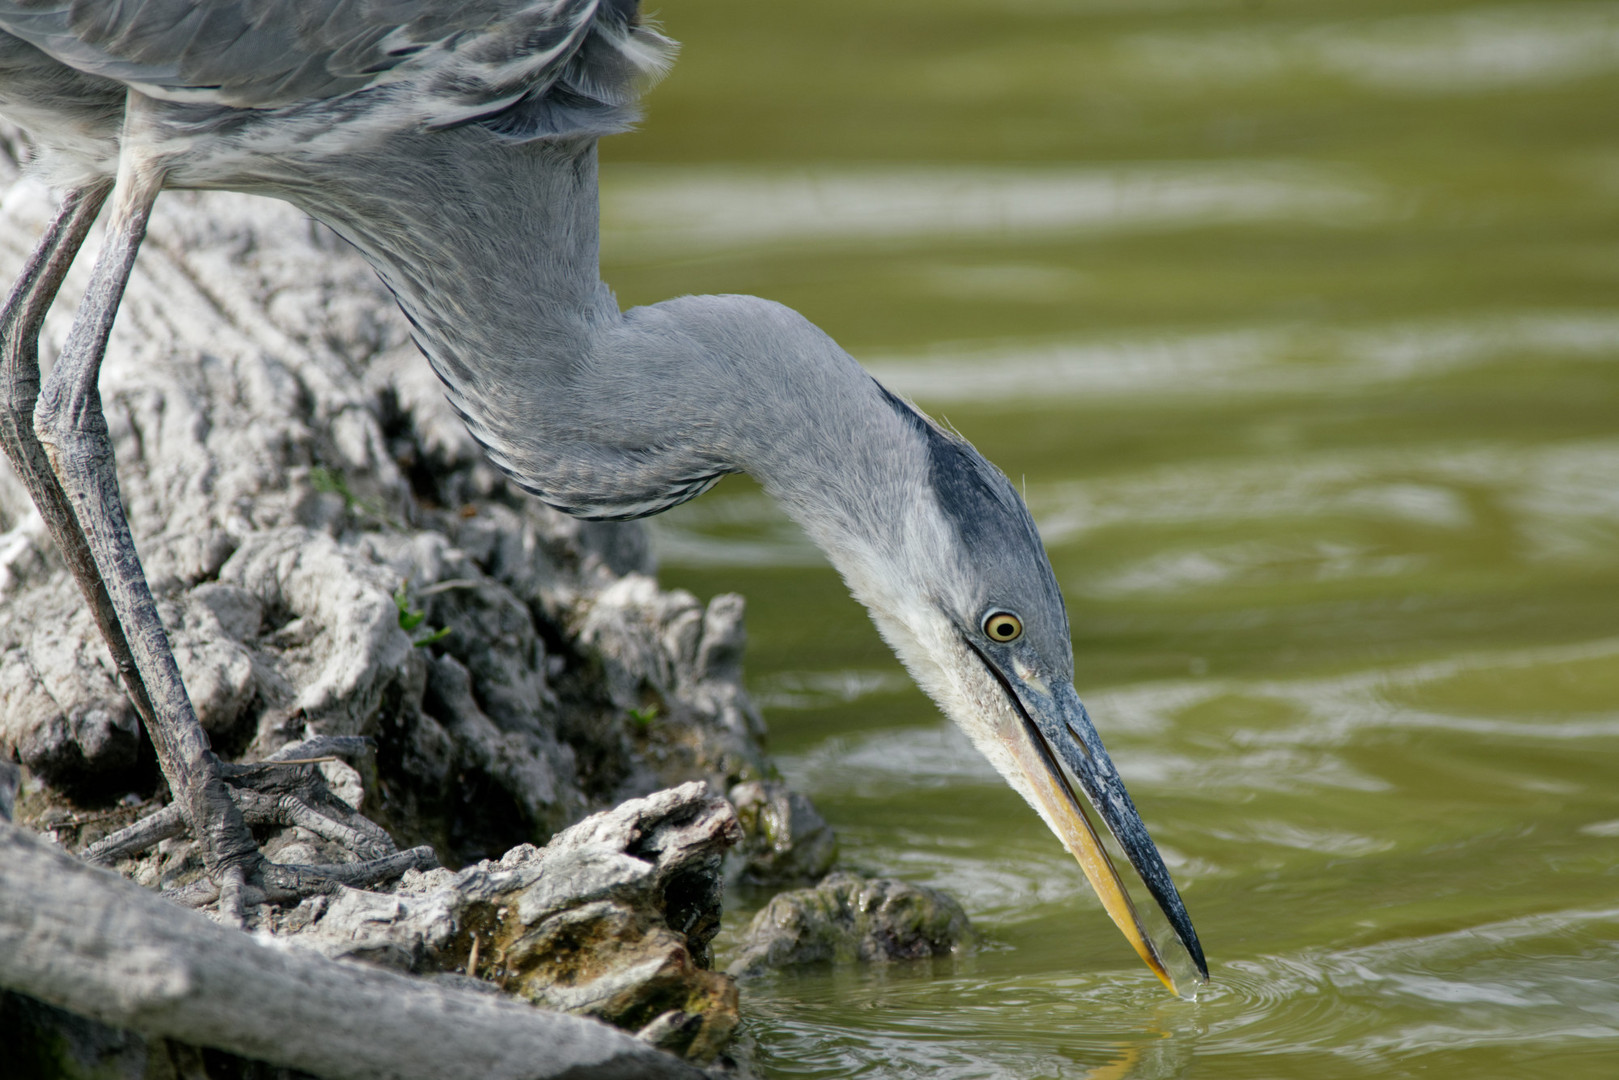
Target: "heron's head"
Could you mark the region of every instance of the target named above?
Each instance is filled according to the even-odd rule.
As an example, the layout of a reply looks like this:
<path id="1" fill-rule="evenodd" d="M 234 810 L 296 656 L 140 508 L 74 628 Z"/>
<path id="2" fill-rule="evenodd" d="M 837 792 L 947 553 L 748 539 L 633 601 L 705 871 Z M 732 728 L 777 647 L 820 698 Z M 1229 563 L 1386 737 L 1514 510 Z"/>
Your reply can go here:
<path id="1" fill-rule="evenodd" d="M 650 444 L 702 450 L 704 465 L 682 465 L 668 487 L 688 498 L 706 470 L 751 472 L 827 553 L 914 678 L 1036 810 L 1077 859 L 1110 915 L 1145 961 L 1174 991 L 1178 989 L 1085 811 L 1086 802 L 1113 836 L 1203 979 L 1207 965 L 1185 908 L 1073 686 L 1073 663 L 1067 616 L 1044 546 L 1023 501 L 1006 477 L 967 444 L 879 385 L 824 333 L 789 308 L 750 296 L 685 297 L 628 313 L 624 338 L 605 354 L 630 360 L 635 375 L 601 394 L 616 410 L 600 427 L 622 433 L 627 417 L 651 418 L 631 435 L 641 458 Z M 658 386 L 659 396 L 633 409 L 623 405 L 640 386 Z"/>
<path id="2" fill-rule="evenodd" d="M 870 497 L 886 500 L 884 529 L 833 555 L 847 581 L 914 678 L 1037 811 L 1077 860 L 1108 912 L 1144 960 L 1173 991 L 1177 988 L 1086 814 L 1081 795 L 1113 836 L 1204 979 L 1208 969 L 1195 931 L 1165 866 L 1074 688 L 1069 626 L 1063 601 L 1037 529 L 1013 484 L 960 437 L 944 430 L 908 404 L 883 390 L 884 398 L 904 425 L 892 459 L 893 477 Z"/>

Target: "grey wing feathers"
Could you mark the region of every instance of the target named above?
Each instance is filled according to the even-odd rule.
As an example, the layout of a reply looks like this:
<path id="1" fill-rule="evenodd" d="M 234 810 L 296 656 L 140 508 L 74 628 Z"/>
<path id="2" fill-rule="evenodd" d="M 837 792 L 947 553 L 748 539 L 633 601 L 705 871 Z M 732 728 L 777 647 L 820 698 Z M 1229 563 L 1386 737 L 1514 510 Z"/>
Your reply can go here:
<path id="1" fill-rule="evenodd" d="M 57 62 L 29 44 L 13 36 L 0 33 L 0 111 L 9 116 L 28 111 L 28 105 L 36 100 L 51 119 L 86 131 L 115 130 L 123 112 L 123 94 L 119 88 L 105 80 Z"/>
<path id="2" fill-rule="evenodd" d="M 428 0 L 0 0 L 0 28 L 81 72 L 134 86 L 156 97 L 253 109 L 274 108 L 400 82 L 408 82 L 429 126 L 446 126 L 488 116 L 526 99 L 543 97 L 554 86 L 608 107 L 632 101 L 637 81 L 667 64 L 668 42 L 638 24 L 635 0 L 473 0 L 459 3 Z"/>

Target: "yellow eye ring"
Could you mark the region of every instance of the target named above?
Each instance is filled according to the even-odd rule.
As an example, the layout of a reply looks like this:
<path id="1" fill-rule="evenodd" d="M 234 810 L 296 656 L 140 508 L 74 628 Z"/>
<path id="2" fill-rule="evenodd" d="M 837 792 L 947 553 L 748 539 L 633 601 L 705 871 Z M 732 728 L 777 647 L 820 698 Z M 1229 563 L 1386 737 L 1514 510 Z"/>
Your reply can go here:
<path id="1" fill-rule="evenodd" d="M 1023 634 L 1023 625 L 1016 615 L 1004 611 L 996 611 L 986 617 L 983 624 L 984 633 L 993 641 L 1005 643 L 1017 640 Z"/>

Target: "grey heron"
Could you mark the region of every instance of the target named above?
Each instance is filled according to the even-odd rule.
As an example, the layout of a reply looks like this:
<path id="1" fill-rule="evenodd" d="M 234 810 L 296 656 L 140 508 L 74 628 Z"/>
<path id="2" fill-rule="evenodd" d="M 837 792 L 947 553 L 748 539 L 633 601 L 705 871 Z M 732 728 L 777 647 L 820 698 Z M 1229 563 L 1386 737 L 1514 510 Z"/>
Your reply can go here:
<path id="1" fill-rule="evenodd" d="M 0 436 L 76 575 L 150 734 L 178 810 L 200 841 L 226 911 L 238 915 L 245 883 L 291 893 L 316 870 L 279 867 L 258 855 L 231 782 L 198 726 L 149 592 L 118 497 L 112 450 L 97 391 L 98 366 L 154 200 L 163 189 L 230 189 L 288 200 L 354 244 L 393 293 L 454 406 L 498 467 L 547 505 L 584 518 L 629 519 L 657 513 L 702 493 L 727 473 L 749 472 L 820 545 L 915 679 L 1060 837 L 1142 959 L 1174 990 L 1174 982 L 1078 796 L 1090 801 L 1205 980 L 1208 966 L 1179 894 L 1076 692 L 1067 612 L 1036 528 L 1013 485 L 966 442 L 881 386 L 816 326 L 784 306 L 747 296 L 689 296 L 623 312 L 599 275 L 596 139 L 633 123 L 637 86 L 668 63 L 673 45 L 638 19 L 637 0 L 129 0 L 0 0 L 0 109 L 36 141 L 39 168 L 66 197 L 1 312 Z M 111 201 L 108 233 L 60 359 L 41 387 L 36 351 L 39 322 L 104 202 Z"/>

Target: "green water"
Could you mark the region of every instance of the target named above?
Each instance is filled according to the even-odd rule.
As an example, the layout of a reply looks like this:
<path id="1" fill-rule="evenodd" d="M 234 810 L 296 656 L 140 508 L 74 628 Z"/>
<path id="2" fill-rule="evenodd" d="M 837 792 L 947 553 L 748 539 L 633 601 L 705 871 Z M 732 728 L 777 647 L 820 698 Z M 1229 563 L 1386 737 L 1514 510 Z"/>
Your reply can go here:
<path id="1" fill-rule="evenodd" d="M 1215 981 L 1196 1004 L 1171 999 L 1136 961 L 1054 839 L 908 682 L 824 561 L 746 480 L 732 480 L 658 525 L 665 580 L 704 595 L 735 588 L 750 598 L 749 674 L 785 773 L 833 820 L 850 864 L 952 889 L 991 938 L 983 952 L 940 965 L 777 975 L 743 985 L 747 1038 L 764 1077 L 1619 1077 L 1619 4 L 1338 0 L 827 0 L 799 5 L 679 0 L 661 13 L 684 56 L 651 98 L 646 128 L 605 147 L 606 274 L 627 304 L 689 292 L 753 292 L 791 304 L 1023 482 L 1070 604 L 1079 686 L 1181 888 L 1209 952 Z"/>

